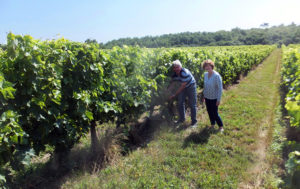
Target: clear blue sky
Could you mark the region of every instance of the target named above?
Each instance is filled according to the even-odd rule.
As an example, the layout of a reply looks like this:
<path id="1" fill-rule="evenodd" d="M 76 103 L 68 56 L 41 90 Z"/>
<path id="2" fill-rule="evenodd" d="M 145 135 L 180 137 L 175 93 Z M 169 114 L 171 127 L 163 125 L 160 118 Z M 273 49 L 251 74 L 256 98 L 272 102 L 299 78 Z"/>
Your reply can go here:
<path id="1" fill-rule="evenodd" d="M 74 41 L 84 41 L 88 38 L 95 39 L 100 42 L 105 42 L 123 37 L 139 37 L 147 35 L 156 35 L 189 31 L 206 31 L 229 30 L 235 27 L 244 28 L 242 29 L 256 27 L 265 22 L 271 25 L 288 24 L 292 22 L 300 25 L 300 0 L 105 0 L 107 1 L 99 0 L 0 0 L 0 43 L 6 43 L 6 34 L 10 31 L 17 34 L 28 34 L 39 39 L 48 39 L 57 38 L 58 35 Z"/>

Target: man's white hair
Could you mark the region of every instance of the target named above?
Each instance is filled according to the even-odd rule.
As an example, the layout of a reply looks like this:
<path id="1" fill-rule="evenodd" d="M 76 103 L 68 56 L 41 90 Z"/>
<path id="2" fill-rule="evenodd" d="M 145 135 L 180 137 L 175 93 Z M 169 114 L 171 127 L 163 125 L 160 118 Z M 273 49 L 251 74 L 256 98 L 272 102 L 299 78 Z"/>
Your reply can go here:
<path id="1" fill-rule="evenodd" d="M 181 63 L 178 59 L 172 62 L 173 67 L 177 66 L 182 67 L 182 64 Z"/>

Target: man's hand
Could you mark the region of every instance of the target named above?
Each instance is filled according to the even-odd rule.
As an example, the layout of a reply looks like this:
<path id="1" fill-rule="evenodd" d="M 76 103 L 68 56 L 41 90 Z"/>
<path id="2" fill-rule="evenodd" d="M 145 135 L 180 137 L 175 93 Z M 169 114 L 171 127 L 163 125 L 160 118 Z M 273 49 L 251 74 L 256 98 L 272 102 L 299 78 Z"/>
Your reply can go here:
<path id="1" fill-rule="evenodd" d="M 175 95 L 171 95 L 169 98 L 169 100 L 173 100 L 175 97 Z"/>
<path id="2" fill-rule="evenodd" d="M 220 105 L 220 101 L 217 101 L 216 104 L 216 106 L 219 106 Z"/>

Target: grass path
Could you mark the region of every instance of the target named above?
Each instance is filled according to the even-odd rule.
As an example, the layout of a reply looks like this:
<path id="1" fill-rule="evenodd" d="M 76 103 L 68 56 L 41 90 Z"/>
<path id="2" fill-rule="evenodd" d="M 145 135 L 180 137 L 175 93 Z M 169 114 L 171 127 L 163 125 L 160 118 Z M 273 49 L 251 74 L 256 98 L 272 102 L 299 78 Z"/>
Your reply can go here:
<path id="1" fill-rule="evenodd" d="M 167 125 L 155 134 L 155 139 L 149 143 L 147 147 L 138 149 L 127 156 L 123 157 L 116 161 L 106 168 L 93 174 L 83 172 L 75 174 L 66 180 L 61 188 L 247 188 L 260 187 L 263 183 L 263 176 L 258 175 L 263 172 L 265 166 L 266 150 L 272 135 L 272 124 L 275 107 L 278 101 L 279 70 L 281 51 L 276 49 L 266 60 L 237 85 L 224 92 L 220 108 L 220 114 L 223 119 L 226 131 L 222 134 L 211 131 L 207 128 L 209 124 L 206 112 L 202 109 L 198 114 L 199 127 L 195 129 L 186 129 L 178 130 L 172 129 Z M 258 176 L 250 176 L 254 174 Z"/>
<path id="2" fill-rule="evenodd" d="M 279 91 L 270 94 L 270 99 L 272 100 L 268 102 L 270 107 L 272 107 L 272 111 L 269 112 L 262 121 L 261 127 L 259 129 L 256 148 L 254 152 L 257 158 L 253 165 L 247 170 L 248 174 L 247 179 L 240 183 L 239 188 L 249 189 L 252 188 L 264 188 L 268 187 L 269 188 L 268 184 L 265 179 L 271 167 L 267 159 L 268 153 L 267 155 L 268 148 L 272 141 L 272 136 L 274 123 L 276 114 L 275 110 L 278 105 L 279 101 Z M 278 76 L 280 72 L 281 52 L 276 55 L 277 59 L 272 61 L 277 61 L 277 66 L 276 71 L 274 74 L 274 78 L 273 82 L 275 86 L 279 86 L 280 81 Z"/>

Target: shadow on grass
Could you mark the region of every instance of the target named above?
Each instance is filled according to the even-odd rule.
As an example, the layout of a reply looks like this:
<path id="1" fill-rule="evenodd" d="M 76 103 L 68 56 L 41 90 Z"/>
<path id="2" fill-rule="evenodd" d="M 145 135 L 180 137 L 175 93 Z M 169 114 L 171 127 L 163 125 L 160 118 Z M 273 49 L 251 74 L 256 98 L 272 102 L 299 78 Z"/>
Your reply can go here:
<path id="1" fill-rule="evenodd" d="M 217 133 L 217 131 L 216 130 L 212 130 L 210 127 L 206 126 L 206 127 L 202 129 L 198 132 L 193 132 L 187 137 L 185 139 L 182 147 L 185 148 L 191 145 L 192 144 L 206 144 L 208 141 L 211 135 Z"/>

